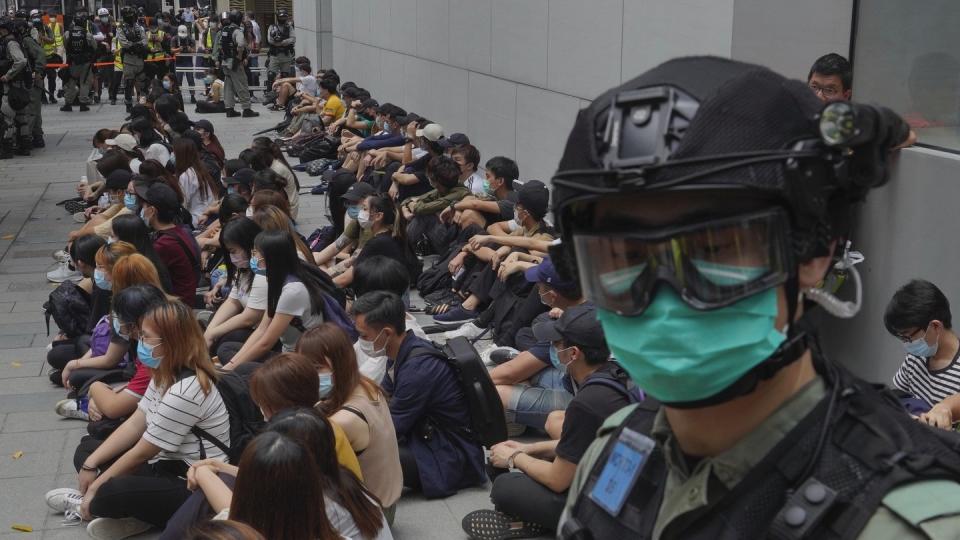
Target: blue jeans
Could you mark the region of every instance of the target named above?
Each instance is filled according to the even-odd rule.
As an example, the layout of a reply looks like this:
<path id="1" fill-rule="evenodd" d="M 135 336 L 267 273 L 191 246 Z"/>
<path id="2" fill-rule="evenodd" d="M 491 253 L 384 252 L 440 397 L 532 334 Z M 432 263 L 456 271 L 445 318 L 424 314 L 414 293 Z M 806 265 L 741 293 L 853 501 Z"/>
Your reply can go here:
<path id="1" fill-rule="evenodd" d="M 539 429 L 543 429 L 548 415 L 552 412 L 558 410 L 564 410 L 574 397 L 561 384 L 562 376 L 559 371 L 550 365 L 530 378 L 529 383 L 515 385 L 505 412 L 507 422 L 520 424 Z"/>

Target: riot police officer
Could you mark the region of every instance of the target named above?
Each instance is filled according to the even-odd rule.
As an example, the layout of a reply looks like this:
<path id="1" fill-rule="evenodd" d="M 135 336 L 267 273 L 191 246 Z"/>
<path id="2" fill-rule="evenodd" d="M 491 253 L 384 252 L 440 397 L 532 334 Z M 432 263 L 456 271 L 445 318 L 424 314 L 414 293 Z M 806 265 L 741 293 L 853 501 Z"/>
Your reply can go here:
<path id="1" fill-rule="evenodd" d="M 289 15 L 286 8 L 279 8 L 276 15 L 276 24 L 269 26 L 267 38 L 269 47 L 268 52 L 268 69 L 267 88 L 271 88 L 273 83 L 277 76 L 288 77 L 293 75 L 294 47 L 296 39 L 293 30 L 293 26 L 289 21 Z"/>
<path id="2" fill-rule="evenodd" d="M 698 57 L 669 61 L 601 95 L 579 114 L 554 179 L 555 207 L 564 246 L 574 248 L 584 292 L 596 305 L 612 353 L 640 387 L 663 404 L 658 413 L 633 405 L 611 416 L 579 464 L 557 535 L 566 539 L 649 538 L 667 539 L 766 538 L 948 538 L 960 531 L 960 436 L 913 421 L 893 397 L 854 377 L 821 353 L 811 312 L 849 318 L 861 302 L 856 260 L 844 247 L 854 206 L 870 189 L 886 183 L 890 151 L 908 138 L 909 127 L 889 109 L 847 103 L 822 104 L 803 82 L 788 80 L 763 67 L 718 58 Z M 843 271 L 857 284 L 856 299 L 845 303 L 817 285 L 833 271 Z"/>
<path id="3" fill-rule="evenodd" d="M 15 32 L 20 38 L 21 47 L 28 61 L 29 66 L 32 72 L 32 79 L 30 83 L 26 83 L 30 91 L 30 102 L 26 110 L 24 120 L 27 124 L 33 148 L 43 148 L 45 144 L 43 133 L 41 111 L 41 99 L 44 93 L 43 84 L 43 78 L 45 70 L 46 56 L 43 47 L 34 37 L 36 28 L 26 21 L 17 20 L 15 26 Z M 21 151 L 30 148 L 25 137 L 20 138 Z"/>
<path id="4" fill-rule="evenodd" d="M 87 13 L 79 11 L 73 16 L 73 23 L 64 36 L 68 67 L 68 77 L 65 82 L 65 103 L 60 109 L 61 111 L 70 112 L 75 99 L 79 98 L 81 112 L 89 111 L 90 97 L 90 91 L 94 76 L 92 64 L 96 56 L 96 42 L 93 34 L 89 30 Z"/>
<path id="5" fill-rule="evenodd" d="M 16 138 L 20 136 L 20 145 L 17 150 L 17 155 L 30 155 L 29 144 L 23 145 L 24 135 L 29 133 L 29 127 L 25 120 L 25 110 L 29 103 L 29 93 L 24 80 L 31 81 L 32 75 L 28 61 L 22 50 L 15 33 L 15 22 L 13 18 L 4 17 L 0 19 L 0 86 L 3 92 L 0 101 L 0 159 L 8 159 L 12 157 Z"/>
<path id="6" fill-rule="evenodd" d="M 224 99 L 227 117 L 236 117 L 242 115 L 233 106 L 238 99 L 243 109 L 242 117 L 255 117 L 260 115 L 251 109 L 247 78 L 244 68 L 244 63 L 247 57 L 247 48 L 242 27 L 242 14 L 237 10 L 233 10 L 228 15 L 228 23 L 220 30 L 218 53 L 218 61 L 224 76 Z"/>
<path id="7" fill-rule="evenodd" d="M 117 41 L 122 54 L 121 58 L 123 69 L 124 101 L 128 113 L 131 109 L 134 89 L 141 95 L 144 91 L 144 85 L 146 78 L 144 71 L 144 61 L 147 55 L 147 34 L 143 27 L 137 23 L 137 12 L 132 6 L 124 6 L 121 10 L 122 25 L 117 30 Z"/>

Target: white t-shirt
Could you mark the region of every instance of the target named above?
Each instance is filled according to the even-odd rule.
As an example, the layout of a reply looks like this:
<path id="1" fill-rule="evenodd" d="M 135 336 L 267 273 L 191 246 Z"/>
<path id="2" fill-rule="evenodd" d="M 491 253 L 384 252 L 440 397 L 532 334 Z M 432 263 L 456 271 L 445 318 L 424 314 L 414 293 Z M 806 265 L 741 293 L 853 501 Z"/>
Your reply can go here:
<path id="1" fill-rule="evenodd" d="M 164 393 L 151 381 L 138 407 L 146 416 L 146 430 L 143 435 L 143 440 L 162 448 L 156 459 L 182 460 L 190 464 L 200 460 L 200 441 L 190 430 L 196 425 L 229 446 L 230 440 L 230 428 L 228 412 L 216 387 L 212 385 L 209 393 L 204 394 L 196 376 L 188 376 L 176 382 Z M 227 456 L 211 442 L 203 440 L 206 458 L 227 461 Z"/>
<path id="2" fill-rule="evenodd" d="M 200 217 L 215 199 L 215 194 L 208 187 L 206 196 L 204 196 L 200 190 L 199 179 L 197 174 L 192 166 L 179 176 L 179 184 L 184 196 L 184 206 L 191 214 L 194 227 L 198 227 Z"/>
<path id="3" fill-rule="evenodd" d="M 269 167 L 275 173 L 286 180 L 287 184 L 285 188 L 290 207 L 290 215 L 295 221 L 297 217 L 299 205 L 299 194 L 296 186 L 296 182 L 292 171 L 285 166 L 281 161 L 275 159 Z"/>
<path id="4" fill-rule="evenodd" d="M 465 180 L 464 185 L 475 195 L 483 195 L 487 194 L 484 188 L 485 176 L 482 172 L 478 170 Z"/>
<path id="5" fill-rule="evenodd" d="M 299 77 L 299 81 L 296 85 L 297 90 L 309 95 L 312 97 L 318 97 L 320 92 L 318 83 L 316 79 L 313 75 L 308 75 Z"/>
<path id="6" fill-rule="evenodd" d="M 246 279 L 242 278 L 230 289 L 229 298 L 238 301 L 243 308 L 251 307 L 251 309 L 265 310 L 267 302 L 267 281 L 265 276 L 255 274 L 249 288 L 245 288 Z M 255 297 L 255 305 L 250 304 Z"/>
<path id="7" fill-rule="evenodd" d="M 290 281 L 283 286 L 275 312 L 300 318 L 304 329 L 308 330 L 324 323 L 323 313 L 313 313 L 309 291 L 301 281 Z M 291 352 L 295 349 L 296 341 L 301 333 L 292 327 L 280 337 L 284 352 Z"/>
<path id="8" fill-rule="evenodd" d="M 365 354 L 356 342 L 354 347 L 360 373 L 365 376 L 375 381 L 379 384 L 386 373 L 387 365 L 388 360 L 386 356 L 371 357 Z M 406 330 L 412 330 L 416 336 L 426 340 L 430 340 L 419 324 L 414 316 L 406 312 Z"/>

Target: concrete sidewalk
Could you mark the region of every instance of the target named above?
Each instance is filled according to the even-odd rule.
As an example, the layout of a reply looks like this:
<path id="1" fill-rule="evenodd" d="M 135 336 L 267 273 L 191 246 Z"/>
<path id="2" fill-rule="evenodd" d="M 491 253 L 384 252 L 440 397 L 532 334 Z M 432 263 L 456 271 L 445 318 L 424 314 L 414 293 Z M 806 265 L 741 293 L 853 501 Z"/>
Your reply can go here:
<path id="1" fill-rule="evenodd" d="M 45 492 L 56 487 L 73 487 L 77 479 L 72 463 L 73 451 L 86 429 L 82 422 L 63 419 L 54 413 L 54 403 L 66 396 L 63 389 L 52 387 L 46 376 L 45 349 L 51 338 L 47 333 L 41 307 L 55 286 L 46 280 L 45 273 L 56 266 L 50 253 L 64 247 L 67 232 L 78 226 L 57 202 L 75 196 L 75 185 L 85 172 L 84 162 L 91 150 L 91 140 L 96 129 L 121 126 L 126 115 L 123 106 L 96 105 L 87 113 L 59 111 L 57 106 L 45 105 L 43 109 L 47 148 L 35 151 L 33 157 L 0 161 L 0 537 L 59 539 L 87 538 L 82 527 L 63 527 L 61 516 L 51 513 L 43 502 Z M 460 527 L 460 519 L 471 510 L 490 507 L 488 485 L 442 500 L 428 501 L 418 496 L 405 497 L 399 504 L 393 532 L 396 539 L 438 539 L 465 538 Z M 283 117 L 254 105 L 261 117 L 228 119 L 223 115 L 197 115 L 189 105 L 188 112 L 192 119 L 209 118 L 230 158 L 249 145 L 253 133 L 278 123 Z M 325 197 L 306 195 L 301 198 L 300 229 L 305 235 L 326 222 Z M 30 525 L 35 532 L 22 534 L 10 528 L 14 524 Z M 304 190 L 318 180 L 301 173 L 300 177 Z M 51 336 L 57 333 L 51 320 Z"/>

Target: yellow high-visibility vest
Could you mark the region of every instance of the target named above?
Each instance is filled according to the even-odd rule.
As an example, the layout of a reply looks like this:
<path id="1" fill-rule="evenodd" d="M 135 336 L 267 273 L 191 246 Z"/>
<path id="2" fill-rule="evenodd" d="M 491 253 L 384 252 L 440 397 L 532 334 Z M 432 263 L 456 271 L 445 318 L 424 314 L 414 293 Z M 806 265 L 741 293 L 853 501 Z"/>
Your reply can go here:
<path id="1" fill-rule="evenodd" d="M 52 31 L 54 38 L 54 43 L 44 43 L 43 48 L 45 53 L 48 57 L 57 52 L 58 49 L 63 47 L 62 26 L 55 20 L 53 20 L 45 26 Z"/>
<path id="2" fill-rule="evenodd" d="M 115 52 L 114 53 L 114 67 L 115 71 L 123 71 L 122 52 L 122 47 L 120 44 L 119 39 L 116 35 L 113 40 Z"/>
<path id="3" fill-rule="evenodd" d="M 165 54 L 162 48 L 162 42 L 165 36 L 165 32 L 162 30 L 158 30 L 156 40 L 148 40 L 148 50 L 151 52 L 148 56 L 149 59 L 158 58 L 162 58 Z"/>

